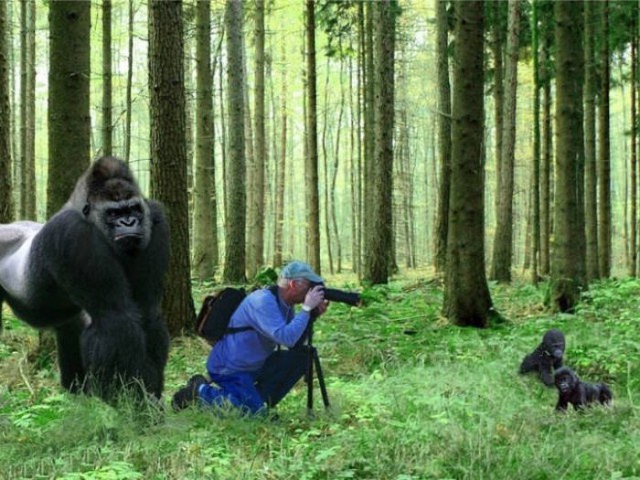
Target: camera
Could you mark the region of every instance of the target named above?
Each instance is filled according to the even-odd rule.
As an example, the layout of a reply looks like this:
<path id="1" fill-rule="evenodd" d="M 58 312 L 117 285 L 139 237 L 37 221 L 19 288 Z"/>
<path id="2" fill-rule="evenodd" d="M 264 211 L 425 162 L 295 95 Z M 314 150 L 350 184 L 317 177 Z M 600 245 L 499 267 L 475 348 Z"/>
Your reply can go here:
<path id="1" fill-rule="evenodd" d="M 323 283 L 313 283 L 312 281 L 311 288 L 319 285 L 323 287 L 324 292 L 324 296 L 325 300 L 336 302 L 344 303 L 353 306 L 357 306 L 361 304 L 361 298 L 359 294 L 355 292 L 350 292 L 337 289 L 329 288 L 325 287 Z"/>

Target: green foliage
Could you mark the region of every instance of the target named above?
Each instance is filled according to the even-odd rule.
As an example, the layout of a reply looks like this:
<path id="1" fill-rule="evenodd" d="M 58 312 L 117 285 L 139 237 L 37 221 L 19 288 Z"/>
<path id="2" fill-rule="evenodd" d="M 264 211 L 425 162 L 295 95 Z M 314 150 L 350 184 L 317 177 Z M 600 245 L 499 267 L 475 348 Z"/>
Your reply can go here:
<path id="1" fill-rule="evenodd" d="M 640 416 L 636 405 L 640 392 L 639 304 L 640 282 L 633 280 L 606 281 L 591 286 L 573 315 L 548 313 L 543 307 L 545 286 L 491 284 L 493 302 L 505 323 L 484 330 L 451 326 L 440 314 L 443 293 L 438 282 L 404 280 L 364 289 L 365 307 L 357 308 L 335 303 L 317 324 L 314 337 L 320 354 L 332 407 L 326 412 L 318 401 L 312 416 L 306 415 L 306 385 L 300 384 L 278 407 L 279 420 L 245 418 L 232 412 L 222 415 L 196 408 L 174 414 L 168 406 L 168 397 L 194 373 L 202 372 L 208 348 L 199 338 L 183 337 L 173 343 L 166 379 L 167 395 L 164 413 L 151 403 L 141 414 L 134 403 L 123 403 L 115 409 L 94 398 L 61 393 L 55 375 L 24 369 L 25 379 L 9 375 L 33 343 L 33 332 L 8 319 L 13 329 L 3 335 L 0 358 L 0 479 L 281 479 L 404 479 L 448 478 L 465 479 L 616 479 L 640 477 Z M 582 413 L 555 414 L 556 391 L 543 386 L 535 375 L 517 375 L 520 359 L 538 344 L 544 331 L 553 327 L 564 330 L 567 340 L 566 362 L 586 381 L 608 381 L 615 395 L 612 408 L 595 407 Z M 357 289 L 354 285 L 329 282 L 334 288 Z"/>

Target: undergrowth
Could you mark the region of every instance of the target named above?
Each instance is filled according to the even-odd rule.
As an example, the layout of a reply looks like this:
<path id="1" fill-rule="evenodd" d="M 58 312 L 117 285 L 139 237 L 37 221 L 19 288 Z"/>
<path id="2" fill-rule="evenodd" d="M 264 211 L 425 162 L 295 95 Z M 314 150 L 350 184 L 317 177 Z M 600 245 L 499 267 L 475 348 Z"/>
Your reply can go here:
<path id="1" fill-rule="evenodd" d="M 199 338 L 187 337 L 174 340 L 166 373 L 165 406 L 149 405 L 141 411 L 131 402 L 112 408 L 95 398 L 65 394 L 58 386 L 55 364 L 36 369 L 28 359 L 37 342 L 37 334 L 5 314 L 5 330 L 0 338 L 0 479 L 19 479 L 325 479 L 623 479 L 640 478 L 640 355 L 639 324 L 640 282 L 633 280 L 607 281 L 591 286 L 574 315 L 555 314 L 543 309 L 545 285 L 490 285 L 495 307 L 507 322 L 484 330 L 455 327 L 441 316 L 442 292 L 439 283 L 420 280 L 397 280 L 387 286 L 366 290 L 367 307 L 352 308 L 336 304 L 316 324 L 315 335 L 332 407 L 325 411 L 316 388 L 313 416 L 306 411 L 306 387 L 301 383 L 278 407 L 278 420 L 244 418 L 232 412 L 215 412 L 194 408 L 175 414 L 168 406 L 168 398 L 193 374 L 203 371 L 208 348 Z M 555 414 L 556 391 L 543 385 L 534 375 L 523 376 L 516 373 L 522 357 L 535 347 L 548 328 L 560 328 L 568 339 L 565 360 L 586 381 L 608 381 L 614 393 L 614 406 L 592 408 L 582 413 Z"/>

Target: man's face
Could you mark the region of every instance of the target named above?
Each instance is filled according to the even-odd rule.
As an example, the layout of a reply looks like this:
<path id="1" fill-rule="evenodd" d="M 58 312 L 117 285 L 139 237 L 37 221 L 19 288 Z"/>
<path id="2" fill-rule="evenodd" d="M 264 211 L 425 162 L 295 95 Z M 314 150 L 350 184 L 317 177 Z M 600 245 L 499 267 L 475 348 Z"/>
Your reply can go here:
<path id="1" fill-rule="evenodd" d="M 311 287 L 311 282 L 306 279 L 294 279 L 290 281 L 290 287 L 293 294 L 294 303 L 303 303 L 305 298 L 308 291 Z"/>

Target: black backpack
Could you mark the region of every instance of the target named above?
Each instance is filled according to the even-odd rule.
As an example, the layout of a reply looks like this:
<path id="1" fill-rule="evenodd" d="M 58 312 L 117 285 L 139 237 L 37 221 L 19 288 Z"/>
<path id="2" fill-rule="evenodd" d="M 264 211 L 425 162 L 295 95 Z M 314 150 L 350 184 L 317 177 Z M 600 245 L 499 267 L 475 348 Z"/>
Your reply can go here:
<path id="1" fill-rule="evenodd" d="M 241 327 L 228 327 L 232 315 L 246 297 L 247 295 L 244 288 L 238 288 L 228 287 L 212 295 L 206 296 L 196 320 L 195 327 L 197 334 L 205 339 L 212 345 L 219 340 L 226 334 L 232 334 L 250 330 L 254 328 L 249 326 Z M 268 288 L 277 299 L 277 286 L 273 286 Z"/>

